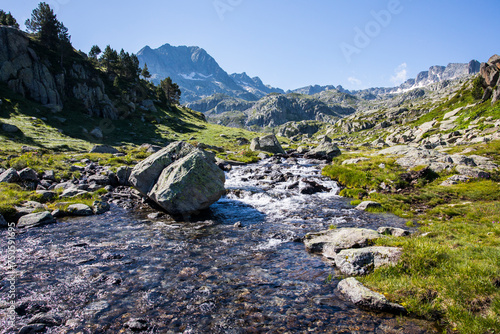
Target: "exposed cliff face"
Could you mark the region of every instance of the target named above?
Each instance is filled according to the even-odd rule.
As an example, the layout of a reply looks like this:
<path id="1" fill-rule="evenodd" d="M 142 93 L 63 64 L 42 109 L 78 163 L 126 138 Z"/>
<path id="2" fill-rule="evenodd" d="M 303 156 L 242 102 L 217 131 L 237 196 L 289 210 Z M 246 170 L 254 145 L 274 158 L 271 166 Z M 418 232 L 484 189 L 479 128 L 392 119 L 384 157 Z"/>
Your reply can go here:
<path id="1" fill-rule="evenodd" d="M 63 69 L 56 70 L 51 61 L 37 54 L 35 45 L 25 33 L 15 28 L 3 26 L 0 29 L 0 81 L 5 82 L 11 90 L 33 100 L 57 110 L 62 109 L 66 101 L 73 98 L 81 103 L 90 115 L 114 119 L 118 117 L 117 109 L 106 93 L 105 86 L 100 74 L 89 65 L 80 57 L 80 62 L 74 61 Z"/>
<path id="2" fill-rule="evenodd" d="M 0 27 L 0 80 L 4 82 L 14 91 L 41 103 L 45 105 L 50 105 L 62 107 L 62 100 L 60 90 L 64 85 L 64 78 L 60 76 L 53 76 L 50 72 L 46 63 L 42 62 L 35 52 L 30 46 L 29 38 L 21 31 L 15 28 L 9 27 Z"/>

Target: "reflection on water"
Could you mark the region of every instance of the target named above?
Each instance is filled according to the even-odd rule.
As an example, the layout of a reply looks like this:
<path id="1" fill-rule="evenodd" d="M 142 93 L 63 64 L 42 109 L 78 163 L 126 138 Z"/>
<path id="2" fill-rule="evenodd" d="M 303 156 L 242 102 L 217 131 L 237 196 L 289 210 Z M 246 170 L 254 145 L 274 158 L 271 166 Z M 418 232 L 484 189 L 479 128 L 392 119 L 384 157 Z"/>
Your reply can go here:
<path id="1" fill-rule="evenodd" d="M 384 225 L 400 226 L 403 222 L 393 217 L 372 215 L 356 211 L 343 199 L 335 195 L 338 189 L 334 182 L 321 178 L 319 167 L 302 160 L 290 160 L 280 164 L 260 164 L 236 168 L 227 175 L 228 195 L 212 206 L 207 220 L 191 223 L 145 220 L 145 213 L 131 213 L 115 206 L 105 215 L 65 220 L 56 224 L 24 231 L 18 237 L 18 304 L 27 305 L 28 313 L 17 319 L 17 329 L 23 326 L 40 310 L 54 316 L 61 324 L 46 328 L 48 333 L 117 333 L 135 328 L 136 332 L 155 333 L 297 333 L 301 332 L 324 333 L 425 333 L 412 321 L 401 320 L 391 315 L 368 313 L 357 309 L 337 298 L 335 291 L 337 280 L 327 280 L 334 271 L 320 256 L 308 254 L 301 243 L 293 241 L 309 232 L 327 228 L 331 225 L 373 227 Z M 308 185 L 308 180 L 331 190 L 313 194 L 301 194 Z M 0 320 L 1 333 L 10 333 L 12 329 L 5 328 L 5 320 Z M 2 273 L 2 292 L 9 287 Z M 0 259 L 5 262 L 5 251 Z"/>

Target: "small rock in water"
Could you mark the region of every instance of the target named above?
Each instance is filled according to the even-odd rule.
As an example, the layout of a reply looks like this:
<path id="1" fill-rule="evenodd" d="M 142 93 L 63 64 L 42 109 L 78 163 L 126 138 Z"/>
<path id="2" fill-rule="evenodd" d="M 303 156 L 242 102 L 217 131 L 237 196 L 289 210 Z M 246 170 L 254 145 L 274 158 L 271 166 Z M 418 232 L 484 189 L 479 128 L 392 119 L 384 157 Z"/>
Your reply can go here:
<path id="1" fill-rule="evenodd" d="M 59 326 L 62 322 L 61 318 L 53 314 L 39 313 L 34 316 L 29 320 L 28 324 L 42 324 L 46 326 Z"/>
<path id="2" fill-rule="evenodd" d="M 73 204 L 67 207 L 67 213 L 76 216 L 89 216 L 94 214 L 93 210 L 88 206 L 84 204 Z"/>
<path id="3" fill-rule="evenodd" d="M 148 328 L 147 321 L 144 319 L 140 318 L 134 319 L 135 318 L 131 319 L 126 323 L 125 322 L 125 327 L 130 329 L 133 331 L 143 331 L 147 329 Z"/>
<path id="4" fill-rule="evenodd" d="M 24 326 L 19 330 L 18 334 L 24 334 L 41 333 L 45 333 L 46 331 L 46 326 L 42 324 L 34 324 L 30 325 Z"/>
<path id="5" fill-rule="evenodd" d="M 37 227 L 50 224 L 57 222 L 56 221 L 49 211 L 45 211 L 47 212 L 42 212 L 29 214 L 24 216 L 20 218 L 17 224 L 18 229 L 19 228 L 26 228 Z"/>
<path id="6" fill-rule="evenodd" d="M 241 228 L 242 227 L 242 223 L 240 222 L 236 222 L 233 226 L 236 228 Z"/>
<path id="7" fill-rule="evenodd" d="M 93 204 L 93 210 L 96 215 L 99 215 L 104 213 L 110 210 L 110 206 L 108 202 L 104 201 L 94 201 Z"/>
<path id="8" fill-rule="evenodd" d="M 367 288 L 357 280 L 354 278 L 348 278 L 343 280 L 338 284 L 337 288 L 340 293 L 357 306 L 364 309 L 400 314 L 405 314 L 406 312 L 405 308 L 401 305 L 389 302 L 384 295 L 375 292 Z"/>
<path id="9" fill-rule="evenodd" d="M 161 219 L 164 215 L 163 213 L 159 212 L 156 212 L 148 214 L 148 219 Z"/>
<path id="10" fill-rule="evenodd" d="M 368 209 L 375 209 L 382 208 L 381 204 L 376 202 L 370 201 L 365 201 L 361 203 L 354 209 L 365 211 Z"/>

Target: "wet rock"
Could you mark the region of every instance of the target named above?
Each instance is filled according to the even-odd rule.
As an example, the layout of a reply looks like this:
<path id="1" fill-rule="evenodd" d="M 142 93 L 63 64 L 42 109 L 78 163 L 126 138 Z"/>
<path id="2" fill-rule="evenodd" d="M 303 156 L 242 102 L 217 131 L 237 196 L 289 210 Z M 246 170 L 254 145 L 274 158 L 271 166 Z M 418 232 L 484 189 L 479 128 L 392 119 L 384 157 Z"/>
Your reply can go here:
<path id="1" fill-rule="evenodd" d="M 135 188 L 155 202 L 172 215 L 190 214 L 206 208 L 217 201 L 225 192 L 224 186 L 225 178 L 224 172 L 217 167 L 213 154 L 200 150 L 185 142 L 175 142 L 138 164 L 132 171 L 129 181 Z"/>
<path id="2" fill-rule="evenodd" d="M 230 171 L 232 169 L 232 165 L 227 162 L 224 160 L 217 157 L 216 158 L 216 164 L 221 170 L 226 171 Z"/>
<path id="3" fill-rule="evenodd" d="M 48 312 L 52 309 L 48 306 L 46 301 L 36 301 L 29 300 L 31 301 L 26 301 L 16 305 L 15 307 L 15 311 L 19 316 L 32 315 L 40 313 L 44 313 Z"/>
<path id="4" fill-rule="evenodd" d="M 8 227 L 8 223 L 3 216 L 3 215 L 0 214 L 0 228 L 6 228 Z"/>
<path id="5" fill-rule="evenodd" d="M 358 228 L 341 228 L 339 229 L 328 230 L 317 233 L 308 233 L 304 238 L 304 242 L 306 249 L 314 253 L 320 253 L 329 258 L 334 258 L 337 253 L 344 249 L 368 247 L 374 242 L 372 241 L 383 236 L 374 230 Z"/>
<path id="6" fill-rule="evenodd" d="M 309 159 L 314 159 L 331 161 L 334 157 L 341 155 L 341 152 L 339 148 L 334 144 L 329 142 L 323 141 L 315 148 L 309 151 L 309 152 L 304 155 L 304 158 Z"/>
<path id="7" fill-rule="evenodd" d="M 391 227 L 379 227 L 377 231 L 379 233 L 385 235 L 389 235 L 399 237 L 409 236 L 411 234 L 410 231 L 399 228 Z"/>
<path id="8" fill-rule="evenodd" d="M 59 209 L 56 209 L 51 212 L 51 213 L 53 217 L 58 218 L 64 217 L 65 215 L 64 211 L 63 211 Z"/>
<path id="9" fill-rule="evenodd" d="M 116 173 L 116 176 L 118 180 L 119 185 L 126 186 L 130 185 L 129 184 L 128 180 L 132 171 L 132 168 L 127 166 L 122 166 L 120 167 L 119 167 Z"/>
<path id="10" fill-rule="evenodd" d="M 45 212 L 33 213 L 22 216 L 18 221 L 17 226 L 19 228 L 29 228 L 42 226 L 54 223 L 56 223 L 56 221 L 50 212 L 46 211 Z"/>
<path id="11" fill-rule="evenodd" d="M 345 275 L 353 275 L 351 276 L 365 275 L 370 273 L 377 268 L 384 265 L 395 265 L 399 260 L 402 253 L 400 249 L 392 247 L 365 247 L 367 248 L 351 249 L 346 249 L 339 252 L 334 258 L 337 268 Z"/>
<path id="12" fill-rule="evenodd" d="M 103 214 L 104 213 L 110 210 L 110 206 L 108 202 L 104 201 L 94 201 L 93 204 L 93 212 L 97 215 Z"/>
<path id="13" fill-rule="evenodd" d="M 250 146 L 250 150 L 255 151 L 262 151 L 271 153 L 276 154 L 285 154 L 285 151 L 284 151 L 275 135 L 269 135 L 261 137 L 252 139 Z"/>
<path id="14" fill-rule="evenodd" d="M 133 331 L 143 331 L 147 329 L 148 327 L 148 325 L 147 320 L 140 318 L 132 318 L 126 323 L 125 324 L 125 328 L 128 328 Z"/>
<path id="15" fill-rule="evenodd" d="M 328 192 L 332 190 L 328 188 L 321 185 L 314 181 L 302 180 L 299 187 L 299 192 L 302 194 L 313 194 L 321 192 Z"/>
<path id="16" fill-rule="evenodd" d="M 42 324 L 48 327 L 57 326 L 61 325 L 62 321 L 62 319 L 56 315 L 43 313 L 39 313 L 34 316 L 29 320 L 28 324 Z"/>
<path id="17" fill-rule="evenodd" d="M 18 181 L 19 181 L 20 178 L 18 172 L 13 168 L 11 168 L 7 170 L 0 175 L 0 183 L 14 183 Z"/>
<path id="18" fill-rule="evenodd" d="M 262 152 L 258 154 L 257 157 L 262 160 L 269 158 L 270 156 L 269 154 Z"/>
<path id="19" fill-rule="evenodd" d="M 41 333 L 45 333 L 46 331 L 46 326 L 42 324 L 34 324 L 30 325 L 24 326 L 19 330 L 18 334 L 24 334 Z"/>
<path id="20" fill-rule="evenodd" d="M 354 278 L 348 278 L 343 280 L 338 284 L 337 289 L 345 298 L 352 302 L 357 306 L 361 308 L 376 311 L 386 312 L 398 314 L 406 314 L 406 311 L 404 307 L 398 304 L 389 302 L 386 297 L 367 288 Z"/>
<path id="21" fill-rule="evenodd" d="M 382 208 L 381 204 L 376 202 L 370 201 L 365 201 L 361 203 L 354 209 L 365 211 L 368 209 L 380 209 Z"/>
<path id="22" fill-rule="evenodd" d="M 93 210 L 88 206 L 84 204 L 73 204 L 67 207 L 66 211 L 67 213 L 73 216 L 89 216 L 94 214 Z"/>

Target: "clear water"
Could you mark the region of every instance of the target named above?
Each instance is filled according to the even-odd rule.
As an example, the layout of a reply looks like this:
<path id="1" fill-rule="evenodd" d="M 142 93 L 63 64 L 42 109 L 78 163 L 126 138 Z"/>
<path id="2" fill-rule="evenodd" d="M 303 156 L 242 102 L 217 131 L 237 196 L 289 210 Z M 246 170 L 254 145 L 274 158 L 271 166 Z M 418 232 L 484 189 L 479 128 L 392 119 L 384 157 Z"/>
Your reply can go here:
<path id="1" fill-rule="evenodd" d="M 335 290 L 338 281 L 333 267 L 320 256 L 307 253 L 302 243 L 294 241 L 308 232 L 326 229 L 331 225 L 376 228 L 383 225 L 401 226 L 404 222 L 392 216 L 367 214 L 353 209 L 346 200 L 336 195 L 338 188 L 336 183 L 320 176 L 321 167 L 304 160 L 291 159 L 278 164 L 268 161 L 258 164 L 236 168 L 227 174 L 228 195 L 216 202 L 200 221 L 187 223 L 147 219 L 148 210 L 132 212 L 113 205 L 110 212 L 99 216 L 67 219 L 45 227 L 22 231 L 17 238 L 17 260 L 19 276 L 17 286 L 17 304 L 44 302 L 50 312 L 61 319 L 61 325 L 46 328 L 48 333 L 114 333 L 131 331 L 125 325 L 131 318 L 141 318 L 145 323 L 143 333 L 426 333 L 427 324 L 386 314 L 375 314 L 359 310 L 337 297 Z M 12 333 L 25 325 L 33 315 L 17 316 L 15 328 L 6 328 L 6 309 L 0 309 L 0 333 Z M 316 182 L 331 190 L 311 195 L 299 194 L 305 180 Z M 2 299 L 9 285 L 4 274 L 0 274 Z M 2 252 L 0 262 L 5 263 L 6 255 Z M 0 236 L 6 241 L 4 230 Z M 286 189 L 296 184 L 296 189 Z"/>

